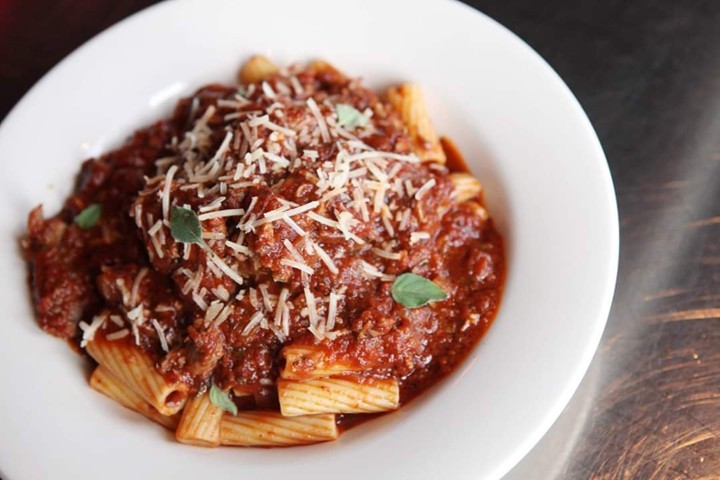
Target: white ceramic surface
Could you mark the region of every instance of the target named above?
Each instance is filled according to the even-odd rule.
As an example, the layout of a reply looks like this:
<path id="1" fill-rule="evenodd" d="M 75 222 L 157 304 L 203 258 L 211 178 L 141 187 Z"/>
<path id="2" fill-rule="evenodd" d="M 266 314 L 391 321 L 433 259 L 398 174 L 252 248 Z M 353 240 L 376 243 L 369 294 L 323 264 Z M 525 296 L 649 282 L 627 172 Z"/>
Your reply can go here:
<path id="1" fill-rule="evenodd" d="M 604 156 L 591 125 L 573 95 L 549 66 L 523 42 L 486 16 L 456 2 L 364 0 L 335 2 L 279 0 L 256 2 L 191 0 L 158 5 L 117 24 L 76 51 L 50 72 L 22 100 L 0 126 L 0 159 L 4 172 L 0 181 L 0 269 L 5 280 L 0 296 L 4 311 L 0 358 L 0 475 L 6 480 L 167 478 L 262 479 L 466 478 L 497 479 L 510 469 L 548 429 L 577 387 L 596 349 L 611 303 L 618 261 L 618 223 L 613 187 Z M 85 362 L 60 341 L 44 334 L 34 322 L 26 285 L 26 271 L 17 246 L 28 210 L 41 201 L 52 214 L 68 192 L 81 160 L 117 145 L 136 128 L 167 113 L 177 97 L 209 81 L 230 80 L 243 59 L 255 52 L 267 54 L 280 63 L 320 56 L 377 87 L 401 80 L 419 82 L 426 88 L 437 129 L 455 139 L 486 188 L 489 206 L 507 240 L 509 267 L 505 296 L 495 324 L 468 361 L 452 377 L 408 407 L 346 433 L 336 442 L 317 446 L 276 450 L 191 448 L 177 444 L 159 428 L 88 389 Z"/>

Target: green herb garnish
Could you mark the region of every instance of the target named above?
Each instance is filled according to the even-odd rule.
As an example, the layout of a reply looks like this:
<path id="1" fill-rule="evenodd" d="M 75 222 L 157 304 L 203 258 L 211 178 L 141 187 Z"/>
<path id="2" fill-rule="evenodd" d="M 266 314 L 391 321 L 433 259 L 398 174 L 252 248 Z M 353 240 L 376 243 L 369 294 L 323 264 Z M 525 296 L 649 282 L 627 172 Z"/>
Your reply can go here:
<path id="1" fill-rule="evenodd" d="M 234 402 L 230 398 L 229 393 L 224 391 L 220 388 L 213 384 L 210 389 L 209 396 L 211 403 L 217 407 L 226 411 L 233 415 L 237 415 L 238 411 L 237 407 Z"/>
<path id="2" fill-rule="evenodd" d="M 448 294 L 433 282 L 421 276 L 411 273 L 405 273 L 396 278 L 392 287 L 392 296 L 395 301 L 409 308 L 416 308 L 427 304 L 428 302 L 447 299 Z"/>
<path id="3" fill-rule="evenodd" d="M 201 235 L 202 230 L 197 216 L 192 210 L 185 208 L 174 206 L 171 209 L 170 219 L 171 233 L 174 239 L 178 242 L 204 244 Z"/>
<path id="4" fill-rule="evenodd" d="M 84 209 L 74 218 L 74 222 L 82 229 L 90 229 L 96 225 L 101 215 L 102 211 L 102 204 L 95 203 L 90 205 Z"/>
<path id="5" fill-rule="evenodd" d="M 368 118 L 352 106 L 347 104 L 337 104 L 335 108 L 338 119 L 338 123 L 340 126 L 347 127 L 365 126 L 368 122 Z"/>

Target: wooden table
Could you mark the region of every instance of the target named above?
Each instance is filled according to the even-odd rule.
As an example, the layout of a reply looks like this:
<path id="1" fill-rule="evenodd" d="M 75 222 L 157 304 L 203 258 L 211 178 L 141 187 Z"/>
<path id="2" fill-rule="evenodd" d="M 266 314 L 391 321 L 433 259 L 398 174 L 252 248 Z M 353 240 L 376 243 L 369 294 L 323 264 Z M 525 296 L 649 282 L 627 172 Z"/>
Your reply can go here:
<path id="1" fill-rule="evenodd" d="M 621 263 L 616 298 L 600 349 L 579 390 L 554 427 L 525 460 L 508 475 L 507 480 L 560 479 L 720 479 L 720 247 L 720 2 L 710 0 L 552 1 L 516 0 L 512 2 L 478 0 L 469 2 L 501 22 L 539 51 L 567 82 L 589 114 L 605 149 L 617 189 L 621 226 Z M 25 91 L 61 58 L 96 33 L 151 2 L 138 0 L 57 0 L 1 0 L 0 5 L 0 117 L 4 116 Z"/>

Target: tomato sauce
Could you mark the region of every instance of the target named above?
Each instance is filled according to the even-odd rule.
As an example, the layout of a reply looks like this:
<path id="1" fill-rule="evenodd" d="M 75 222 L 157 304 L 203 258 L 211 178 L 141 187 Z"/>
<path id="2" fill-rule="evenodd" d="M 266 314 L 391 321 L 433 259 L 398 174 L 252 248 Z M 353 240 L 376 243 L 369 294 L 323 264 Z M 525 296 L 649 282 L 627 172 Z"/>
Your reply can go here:
<path id="1" fill-rule="evenodd" d="M 352 365 L 355 377 L 397 378 L 403 405 L 458 366 L 489 328 L 500 304 L 505 273 L 503 241 L 484 209 L 481 195 L 469 201 L 455 202 L 449 172 L 467 169 L 458 151 L 444 140 L 449 166 L 413 163 L 406 130 L 394 112 L 376 95 L 341 74 L 303 70 L 296 73 L 297 84 L 278 77 L 268 84 L 239 91 L 237 86 L 211 85 L 180 101 L 172 117 L 137 132 L 123 147 L 82 164 L 74 191 L 58 214 L 46 219 L 40 207 L 31 212 L 23 245 L 30 271 L 34 305 L 39 324 L 47 332 L 80 345 L 89 324 L 101 319 L 96 337 L 133 344 L 152 355 L 159 372 L 202 393 L 213 383 L 249 396 L 237 397 L 245 408 L 278 408 L 274 383 L 285 364 L 282 352 L 286 345 L 307 345 L 323 350 L 326 360 Z M 393 278 L 408 271 L 433 281 L 447 293 L 447 299 L 410 309 L 392 299 Z M 206 248 L 174 240 L 167 216 L 168 206 L 183 206 L 199 216 Z M 330 107 L 343 103 L 370 117 L 370 126 L 356 127 L 349 140 Z M 96 225 L 85 229 L 74 221 L 86 207 L 100 204 L 103 211 Z M 314 316 L 322 317 L 325 329 L 334 309 L 335 328 L 318 334 L 312 330 Z M 287 220 L 282 214 L 314 203 L 315 218 L 304 211 Z M 375 162 L 362 153 L 372 151 L 391 152 L 394 157 Z M 339 418 L 344 429 L 366 417 L 350 414 Z M 327 121 L 324 133 L 310 101 Z M 425 184 L 432 186 L 421 196 L 416 192 Z M 278 214 L 278 220 L 261 222 Z"/>

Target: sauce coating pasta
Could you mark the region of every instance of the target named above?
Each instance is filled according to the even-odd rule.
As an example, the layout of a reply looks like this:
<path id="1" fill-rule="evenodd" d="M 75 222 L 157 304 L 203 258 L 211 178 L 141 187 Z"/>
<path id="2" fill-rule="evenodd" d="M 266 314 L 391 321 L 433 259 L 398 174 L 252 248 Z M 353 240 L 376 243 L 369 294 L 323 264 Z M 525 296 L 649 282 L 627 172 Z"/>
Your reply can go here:
<path id="1" fill-rule="evenodd" d="M 445 153 L 422 104 L 418 87 L 396 88 L 385 100 L 324 62 L 279 69 L 262 57 L 255 57 L 242 68 L 240 85 L 209 85 L 180 101 L 171 117 L 139 131 L 121 148 L 83 163 L 74 191 L 58 214 L 45 220 L 40 206 L 30 213 L 24 245 L 38 321 L 44 330 L 88 349 L 97 361 L 117 378 L 129 378 L 141 400 L 173 416 L 189 402 L 214 401 L 212 388 L 226 396 L 225 416 L 235 409 L 261 412 L 242 418 L 275 419 L 280 411 L 277 383 L 280 378 L 287 392 L 319 391 L 317 378 L 339 378 L 334 393 L 351 397 L 317 407 L 305 397 L 293 412 L 320 412 L 345 429 L 359 420 L 368 412 L 391 409 L 404 404 L 453 369 L 465 357 L 490 326 L 501 300 L 505 263 L 502 240 L 483 204 L 481 183 L 465 172 L 450 170 L 463 163 L 455 150 Z M 306 434 L 304 417 L 266 423 L 286 430 L 259 435 L 264 445 L 306 443 L 334 438 L 334 433 Z M 212 440 L 192 431 L 186 443 L 216 445 L 220 440 L 220 415 L 212 408 L 215 421 L 210 427 L 201 417 L 191 420 L 213 434 Z M 125 376 L 118 348 L 134 352 L 155 371 Z M 415 283 L 403 290 L 397 279 L 410 272 Z M 385 391 L 395 392 L 389 401 L 372 396 Z M 429 297 L 410 306 L 409 294 Z M 334 418 L 326 415 L 336 403 L 343 406 Z M 352 391 L 363 399 L 353 404 Z"/>

